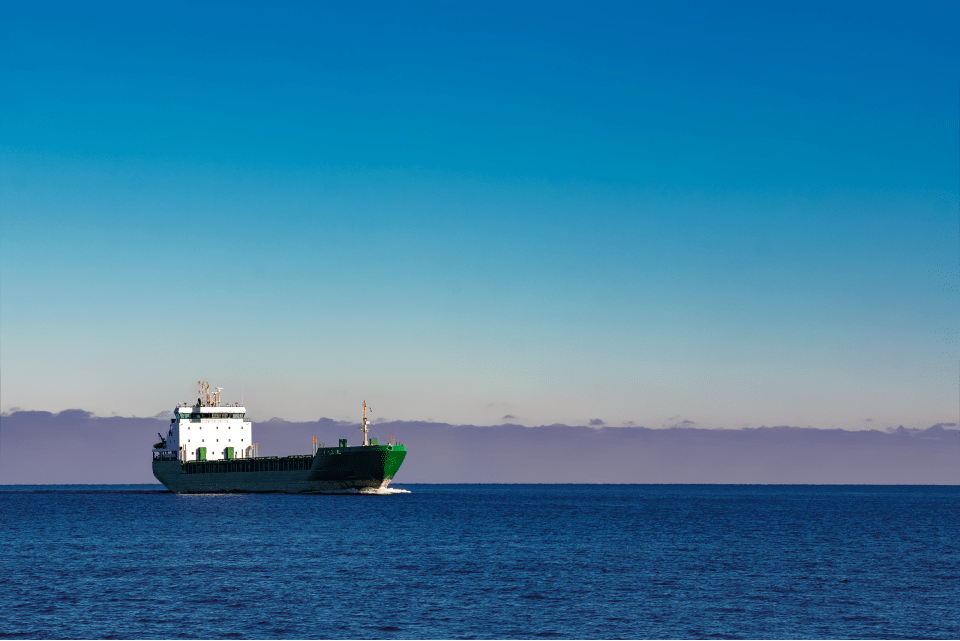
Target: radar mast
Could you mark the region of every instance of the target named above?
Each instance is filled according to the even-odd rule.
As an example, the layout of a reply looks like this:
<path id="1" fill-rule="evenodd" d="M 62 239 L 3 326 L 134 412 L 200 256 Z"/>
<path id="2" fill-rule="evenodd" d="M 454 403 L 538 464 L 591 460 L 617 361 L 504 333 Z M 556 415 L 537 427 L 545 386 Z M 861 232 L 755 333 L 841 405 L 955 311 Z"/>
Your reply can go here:
<path id="1" fill-rule="evenodd" d="M 363 445 L 365 446 L 369 445 L 368 434 L 368 427 L 369 421 L 367 417 L 367 405 L 365 401 L 363 403 L 363 414 L 362 423 L 359 429 L 364 433 Z"/>

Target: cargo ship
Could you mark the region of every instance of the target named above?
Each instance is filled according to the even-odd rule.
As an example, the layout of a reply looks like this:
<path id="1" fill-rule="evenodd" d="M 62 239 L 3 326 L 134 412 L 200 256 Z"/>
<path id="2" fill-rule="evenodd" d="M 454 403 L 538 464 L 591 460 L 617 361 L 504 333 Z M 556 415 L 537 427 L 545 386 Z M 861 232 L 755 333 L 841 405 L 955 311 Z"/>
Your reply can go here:
<path id="1" fill-rule="evenodd" d="M 198 399 L 195 405 L 177 404 L 166 436 L 159 434 L 160 440 L 153 447 L 153 474 L 167 489 L 177 493 L 312 493 L 351 490 L 374 490 L 387 488 L 406 456 L 406 448 L 391 436 L 386 444 L 378 444 L 376 438 L 369 438 L 369 424 L 365 400 L 360 428 L 363 434 L 362 445 L 348 446 L 346 438 L 340 438 L 336 447 L 327 446 L 313 437 L 311 454 L 276 457 L 258 456 L 258 445 L 252 442 L 252 424 L 245 416 L 245 406 L 221 404 L 222 387 L 210 392 L 209 383 L 200 381 Z"/>

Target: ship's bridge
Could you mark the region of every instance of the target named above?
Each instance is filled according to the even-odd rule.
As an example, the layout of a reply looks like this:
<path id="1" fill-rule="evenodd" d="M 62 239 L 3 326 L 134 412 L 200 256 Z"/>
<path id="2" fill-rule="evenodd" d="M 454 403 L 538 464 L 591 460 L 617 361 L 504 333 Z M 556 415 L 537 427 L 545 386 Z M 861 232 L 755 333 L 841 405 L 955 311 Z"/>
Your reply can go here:
<path id="1" fill-rule="evenodd" d="M 235 406 L 177 406 L 174 411 L 174 418 L 179 419 L 197 420 L 206 419 L 245 418 L 245 407 L 237 405 Z"/>
<path id="2" fill-rule="evenodd" d="M 167 456 L 174 456 L 182 461 L 193 460 L 223 460 L 254 457 L 255 445 L 252 441 L 251 422 L 246 417 L 246 408 L 240 404 L 223 404 L 220 399 L 222 388 L 217 388 L 211 392 L 208 383 L 199 382 L 200 390 L 196 403 L 180 403 L 175 407 L 166 438 L 162 436 L 161 447 L 155 448 Z"/>

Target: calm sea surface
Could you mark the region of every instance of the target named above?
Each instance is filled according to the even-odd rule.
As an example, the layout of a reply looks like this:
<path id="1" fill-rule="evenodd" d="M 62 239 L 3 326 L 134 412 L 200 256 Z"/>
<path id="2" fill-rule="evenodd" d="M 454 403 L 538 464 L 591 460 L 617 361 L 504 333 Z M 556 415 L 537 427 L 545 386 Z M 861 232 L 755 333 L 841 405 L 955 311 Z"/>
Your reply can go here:
<path id="1" fill-rule="evenodd" d="M 0 486 L 0 637 L 5 638 L 565 638 L 960 638 L 960 488 L 937 486 L 401 485 L 410 492 L 387 495 L 223 495 L 179 496 L 147 486 Z"/>

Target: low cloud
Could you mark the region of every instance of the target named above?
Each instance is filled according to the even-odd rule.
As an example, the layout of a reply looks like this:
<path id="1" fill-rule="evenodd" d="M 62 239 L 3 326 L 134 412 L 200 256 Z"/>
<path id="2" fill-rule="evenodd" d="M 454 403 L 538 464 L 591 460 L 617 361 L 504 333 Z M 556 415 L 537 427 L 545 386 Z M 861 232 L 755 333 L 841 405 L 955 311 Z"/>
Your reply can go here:
<path id="1" fill-rule="evenodd" d="M 718 430 L 702 429 L 677 417 L 676 425 L 687 429 L 654 429 L 631 427 L 549 425 L 539 427 L 454 425 L 421 421 L 386 421 L 377 423 L 371 436 L 385 438 L 393 434 L 408 447 L 408 455 L 395 480 L 399 483 L 653 483 L 960 484 L 960 466 L 955 465 L 960 434 L 955 423 L 938 423 L 926 429 L 893 428 L 852 431 L 784 426 Z M 0 418 L 0 484 L 113 483 L 153 483 L 149 452 L 164 424 L 156 418 L 98 417 L 82 409 L 60 412 L 20 411 Z M 309 453 L 312 435 L 329 444 L 346 437 L 353 446 L 359 443 L 358 423 L 324 418 L 315 421 L 296 423 L 279 420 L 255 422 L 254 435 L 263 457 Z"/>
<path id="2" fill-rule="evenodd" d="M 598 418 L 597 418 L 589 420 L 589 425 L 592 426 L 602 426 L 606 423 L 604 421 Z"/>
<path id="3" fill-rule="evenodd" d="M 508 420 L 515 419 L 517 418 L 513 415 L 507 414 L 508 415 L 504 415 L 501 420 Z"/>

